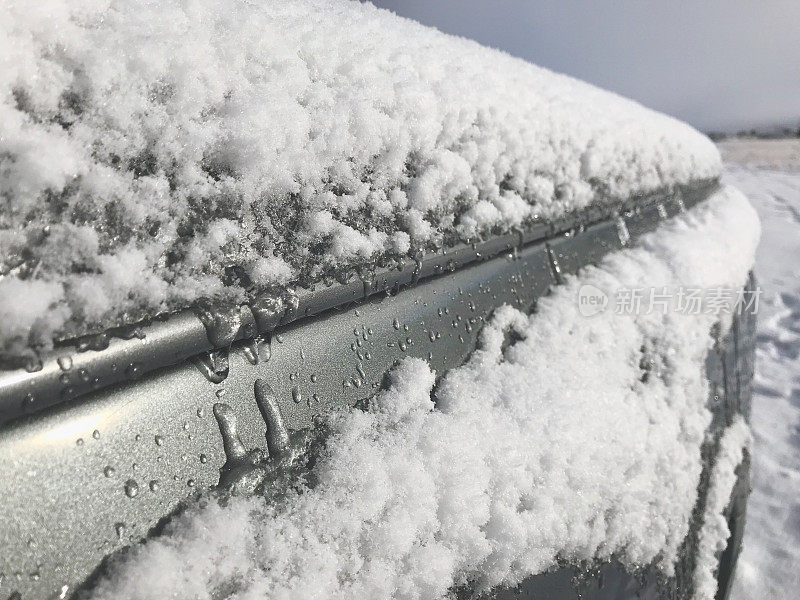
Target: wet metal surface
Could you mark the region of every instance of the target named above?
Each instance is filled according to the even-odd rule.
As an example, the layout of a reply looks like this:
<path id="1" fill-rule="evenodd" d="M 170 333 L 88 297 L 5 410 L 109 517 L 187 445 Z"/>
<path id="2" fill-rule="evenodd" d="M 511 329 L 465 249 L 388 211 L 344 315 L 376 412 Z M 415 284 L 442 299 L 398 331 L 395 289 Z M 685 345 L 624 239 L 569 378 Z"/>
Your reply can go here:
<path id="1" fill-rule="evenodd" d="M 225 344 L 236 338 L 231 347 L 214 349 L 201 319 L 189 312 L 151 325 L 143 337 L 113 338 L 105 350 L 65 353 L 46 362 L 39 374 L 8 375 L 0 381 L 8 422 L 0 427 L 0 493 L 4 517 L 0 524 L 0 600 L 18 591 L 22 599 L 69 596 L 109 553 L 138 541 L 186 499 L 220 483 L 220 477 L 246 464 L 253 451 L 280 456 L 289 435 L 311 426 L 314 416 L 374 395 L 391 365 L 407 355 L 426 359 L 439 374 L 463 363 L 475 346 L 480 328 L 495 307 L 506 303 L 528 312 L 556 281 L 557 269 L 567 274 L 623 245 L 617 215 L 604 223 L 572 225 L 570 234 L 524 245 L 524 233 L 492 239 L 485 246 L 461 247 L 431 259 L 323 290 L 314 298 L 304 293 L 234 315 L 235 329 L 222 322 L 219 333 Z M 637 208 L 621 215 L 632 224 L 631 238 L 657 226 L 665 211 L 650 211 L 646 226 Z M 19 417 L 19 406 L 34 385 L 40 385 L 28 416 Z M 59 393 L 74 380 L 76 399 L 62 398 Z M 259 321 L 278 327 L 271 332 L 260 331 Z"/>
<path id="2" fill-rule="evenodd" d="M 116 329 L 61 345 L 28 369 L 0 370 L 0 425 L 26 414 L 33 414 L 59 403 L 68 402 L 99 389 L 139 378 L 151 371 L 173 365 L 214 350 L 225 350 L 233 342 L 271 332 L 277 327 L 296 322 L 342 306 L 407 286 L 537 243 L 548 241 L 557 249 L 556 254 L 572 252 L 577 257 L 560 256 L 566 273 L 580 266 L 584 252 L 593 254 L 587 259 L 590 263 L 619 243 L 610 229 L 612 222 L 623 229 L 623 245 L 653 227 L 654 223 L 693 205 L 711 193 L 718 185 L 714 180 L 665 192 L 656 192 L 618 205 L 601 208 L 590 207 L 584 212 L 566 216 L 553 223 L 538 223 L 516 232 L 495 237 L 473 244 L 463 244 L 413 260 L 408 259 L 392 267 L 348 276 L 345 280 L 273 295 L 267 294 L 254 299 L 249 306 L 218 307 L 205 302 L 197 307 L 151 322 Z M 610 236 L 599 245 L 595 238 L 605 229 Z M 577 237 L 578 243 L 562 244 L 564 237 Z M 201 359 L 210 375 L 215 372 L 208 360 Z M 216 354 L 208 359 L 225 358 Z"/>

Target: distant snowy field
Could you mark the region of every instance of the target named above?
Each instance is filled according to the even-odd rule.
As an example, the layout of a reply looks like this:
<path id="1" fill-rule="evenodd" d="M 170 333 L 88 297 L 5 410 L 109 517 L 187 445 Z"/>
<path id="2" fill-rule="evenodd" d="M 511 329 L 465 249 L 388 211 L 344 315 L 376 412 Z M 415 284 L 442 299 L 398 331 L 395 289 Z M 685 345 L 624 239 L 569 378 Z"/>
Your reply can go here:
<path id="1" fill-rule="evenodd" d="M 752 495 L 750 499 L 743 553 L 739 564 L 733 600 L 794 600 L 798 597 L 800 586 L 800 140 L 728 140 L 719 145 L 727 164 L 726 181 L 740 189 L 750 198 L 761 218 L 763 231 L 756 264 L 759 283 L 764 292 L 759 316 L 756 378 L 754 388 L 752 427 L 755 439 Z"/>

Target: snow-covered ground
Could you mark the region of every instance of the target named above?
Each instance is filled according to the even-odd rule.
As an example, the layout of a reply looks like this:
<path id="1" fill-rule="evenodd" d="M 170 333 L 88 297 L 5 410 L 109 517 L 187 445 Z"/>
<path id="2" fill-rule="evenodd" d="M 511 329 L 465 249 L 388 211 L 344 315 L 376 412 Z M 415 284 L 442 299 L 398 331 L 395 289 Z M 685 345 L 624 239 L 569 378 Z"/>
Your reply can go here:
<path id="1" fill-rule="evenodd" d="M 800 596 L 800 141 L 730 140 L 721 144 L 722 155 L 728 162 L 726 180 L 746 193 L 758 212 L 762 222 L 763 234 L 757 254 L 757 274 L 763 293 L 758 325 L 756 378 L 754 388 L 752 423 L 754 438 L 753 491 L 749 502 L 747 528 L 733 596 L 734 600 L 794 600 Z"/>
<path id="2" fill-rule="evenodd" d="M 719 146 L 723 159 L 727 164 L 760 168 L 781 171 L 800 172 L 800 138 L 779 140 L 771 139 L 734 138 L 721 142 Z"/>

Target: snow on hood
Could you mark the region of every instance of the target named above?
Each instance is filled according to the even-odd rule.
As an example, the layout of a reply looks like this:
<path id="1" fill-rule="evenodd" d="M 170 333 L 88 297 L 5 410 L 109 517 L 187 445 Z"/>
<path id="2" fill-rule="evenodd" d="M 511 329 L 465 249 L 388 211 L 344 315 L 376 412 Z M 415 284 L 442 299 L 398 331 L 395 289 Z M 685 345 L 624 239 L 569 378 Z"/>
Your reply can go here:
<path id="1" fill-rule="evenodd" d="M 720 175 L 720 159 L 714 144 L 686 125 L 594 87 L 358 2 L 311 0 L 154 2 L 150 0 L 43 0 L 34 4 L 0 0 L 0 353 L 10 355 L 31 347 L 47 347 L 54 335 L 72 335 L 190 305 L 202 297 L 243 301 L 247 289 L 318 279 L 336 267 L 367 263 L 518 225 L 534 217 L 547 218 L 597 201 Z"/>
<path id="2" fill-rule="evenodd" d="M 368 410 L 346 409 L 329 417 L 327 440 L 309 478 L 316 484 L 291 491 L 278 505 L 263 497 L 235 498 L 223 505 L 211 499 L 191 507 L 167 525 L 164 535 L 137 546 L 111 566 L 88 597 L 97 600 L 248 598 L 315 599 L 442 599 L 454 585 L 470 583 L 482 588 L 514 583 L 555 566 L 559 559 L 575 562 L 616 557 L 632 569 L 655 562 L 669 575 L 688 529 L 702 467 L 701 448 L 710 419 L 704 364 L 716 316 L 705 311 L 692 314 L 652 311 L 629 316 L 610 310 L 591 317 L 582 316 L 577 298 L 584 284 L 603 290 L 703 285 L 735 289 L 745 283 L 759 235 L 758 219 L 744 196 L 729 187 L 701 206 L 642 239 L 639 247 L 608 256 L 600 266 L 586 268 L 539 302 L 537 313 L 529 317 L 508 306 L 500 308 L 483 329 L 480 347 L 465 365 L 446 374 L 439 385 L 426 362 L 408 358 L 393 371 L 389 388 L 379 393 Z M 517 332 L 518 341 L 503 349 L 509 330 Z"/>

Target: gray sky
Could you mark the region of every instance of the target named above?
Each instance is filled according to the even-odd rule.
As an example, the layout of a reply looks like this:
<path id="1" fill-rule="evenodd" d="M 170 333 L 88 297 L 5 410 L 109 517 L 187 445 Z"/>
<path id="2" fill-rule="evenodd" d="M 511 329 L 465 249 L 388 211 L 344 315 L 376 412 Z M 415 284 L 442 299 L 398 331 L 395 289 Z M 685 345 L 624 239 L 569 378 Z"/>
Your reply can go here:
<path id="1" fill-rule="evenodd" d="M 681 118 L 704 130 L 731 130 L 778 125 L 800 125 L 800 0 L 373 0 L 375 4 L 448 32 L 468 37 L 557 71 L 566 73 L 637 100 L 646 105 Z"/>

